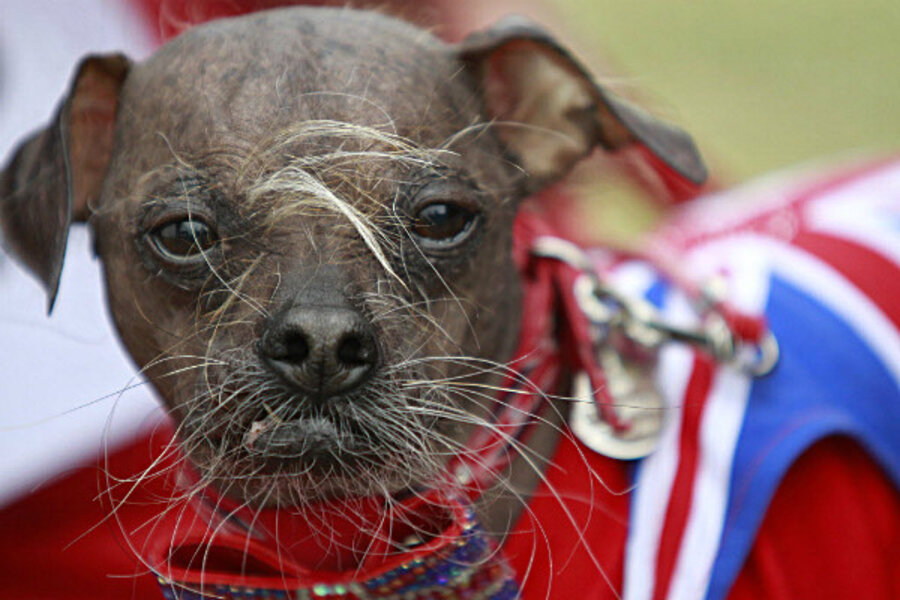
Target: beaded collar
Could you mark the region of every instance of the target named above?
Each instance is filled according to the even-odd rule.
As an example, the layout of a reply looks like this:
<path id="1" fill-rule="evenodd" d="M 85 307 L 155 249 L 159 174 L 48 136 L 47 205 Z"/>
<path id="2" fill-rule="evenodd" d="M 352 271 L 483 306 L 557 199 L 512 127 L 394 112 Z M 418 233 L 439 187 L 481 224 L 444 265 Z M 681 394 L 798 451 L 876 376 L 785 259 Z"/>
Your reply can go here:
<path id="1" fill-rule="evenodd" d="M 308 568 L 296 561 L 289 545 L 282 544 L 272 532 L 273 522 L 260 523 L 274 517 L 274 528 L 290 525 L 286 511 L 261 511 L 251 514 L 245 509 L 234 509 L 224 499 L 201 495 L 191 500 L 190 514 L 177 527 L 177 535 L 154 549 L 153 570 L 166 600 L 304 600 L 318 598 L 334 600 L 464 598 L 475 600 L 509 600 L 518 597 L 519 589 L 514 576 L 495 543 L 478 523 L 471 507 L 464 502 L 430 491 L 390 507 L 391 518 L 383 519 L 382 531 L 376 533 L 367 547 L 371 552 L 354 568 L 342 570 L 321 570 Z M 410 517 L 443 524 L 442 530 L 430 540 L 402 551 L 397 551 L 408 532 L 399 523 L 410 523 Z M 361 511 L 373 510 L 375 506 L 361 506 Z"/>

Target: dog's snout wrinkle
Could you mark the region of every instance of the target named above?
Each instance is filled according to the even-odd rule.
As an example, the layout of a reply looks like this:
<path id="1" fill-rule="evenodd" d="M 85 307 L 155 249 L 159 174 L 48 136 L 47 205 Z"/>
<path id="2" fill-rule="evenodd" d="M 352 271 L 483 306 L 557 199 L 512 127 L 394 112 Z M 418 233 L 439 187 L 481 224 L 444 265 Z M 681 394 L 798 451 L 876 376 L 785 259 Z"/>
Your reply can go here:
<path id="1" fill-rule="evenodd" d="M 378 360 L 377 346 L 371 325 L 355 310 L 334 306 L 299 305 L 291 308 L 275 320 L 264 333 L 259 345 L 260 352 L 267 364 L 289 383 L 311 396 L 325 398 L 348 392 L 362 384 L 373 370 Z"/>

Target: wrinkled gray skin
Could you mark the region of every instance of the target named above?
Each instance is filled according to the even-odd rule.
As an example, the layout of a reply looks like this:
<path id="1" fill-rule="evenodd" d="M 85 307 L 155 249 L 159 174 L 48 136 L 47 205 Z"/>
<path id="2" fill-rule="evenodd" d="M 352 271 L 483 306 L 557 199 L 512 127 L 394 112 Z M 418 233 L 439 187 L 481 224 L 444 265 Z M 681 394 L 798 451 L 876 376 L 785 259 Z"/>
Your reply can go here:
<path id="1" fill-rule="evenodd" d="M 88 220 L 105 270 L 110 309 L 126 346 L 176 418 L 182 447 L 203 478 L 232 497 L 260 506 L 300 505 L 336 497 L 390 493 L 433 485 L 442 465 L 490 408 L 503 363 L 510 359 L 519 333 L 521 288 L 511 255 L 511 226 L 518 206 L 528 193 L 559 177 L 597 144 L 614 150 L 639 140 L 689 177 L 703 179 L 702 167 L 687 136 L 607 97 L 553 40 L 534 26 L 515 21 L 454 48 L 405 23 L 372 13 L 316 9 L 291 9 L 218 22 L 189 31 L 142 64 L 114 63 L 114 78 L 84 67 L 57 124 L 26 143 L 0 180 L 4 231 L 13 251 L 46 283 L 52 300 L 62 256 L 68 220 Z M 260 345 L 296 308 L 353 313 L 372 337 L 376 359 L 360 383 L 333 394 L 311 393 L 273 366 Z M 161 232 L 168 223 L 205 222 L 215 237 L 202 253 L 180 261 L 161 250 Z M 437 240 L 421 235 L 419 210 L 432 203 L 459 208 L 467 218 L 462 233 Z M 520 504 L 515 494 L 503 494 L 484 511 L 489 529 L 502 532 Z M 520 458 L 507 475 L 508 486 L 525 496 L 539 476 Z M 551 422 L 529 442 L 538 454 L 549 454 L 557 434 Z M 48 209 L 60 218 L 46 242 Z"/>

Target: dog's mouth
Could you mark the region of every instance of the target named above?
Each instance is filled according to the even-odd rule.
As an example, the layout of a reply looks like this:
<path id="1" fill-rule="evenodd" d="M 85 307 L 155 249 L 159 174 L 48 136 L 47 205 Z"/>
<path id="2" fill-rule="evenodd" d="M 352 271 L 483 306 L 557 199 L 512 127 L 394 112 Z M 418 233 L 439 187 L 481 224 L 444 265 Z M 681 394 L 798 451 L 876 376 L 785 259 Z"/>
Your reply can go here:
<path id="1" fill-rule="evenodd" d="M 181 415 L 180 441 L 186 456 L 198 470 L 202 479 L 230 495 L 253 503 L 261 499 L 264 504 L 295 504 L 337 498 L 399 492 L 434 477 L 449 453 L 435 449 L 449 424 L 430 414 L 433 405 L 397 390 L 397 384 L 377 379 L 352 394 L 323 400 L 306 397 L 265 379 L 257 379 L 240 394 L 219 386 L 219 393 L 211 395 L 207 386 Z"/>
<path id="2" fill-rule="evenodd" d="M 182 430 L 185 438 L 201 440 L 192 447 L 204 447 L 204 453 L 213 456 L 220 465 L 227 465 L 237 476 L 239 471 L 251 471 L 255 474 L 287 473 L 301 470 L 310 474 L 355 468 L 360 460 L 375 461 L 371 448 L 377 444 L 378 436 L 359 420 L 358 410 L 347 410 L 347 401 L 343 398 L 336 406 L 273 410 L 267 402 L 266 408 L 253 411 L 248 407 L 253 404 L 247 399 L 237 399 L 235 404 L 239 407 L 233 415 L 216 418 L 197 418 L 184 421 Z"/>
<path id="3" fill-rule="evenodd" d="M 362 442 L 365 433 L 351 421 L 344 420 L 339 422 L 332 417 L 320 413 L 308 415 L 298 415 L 286 420 L 272 414 L 253 421 L 243 434 L 240 444 L 247 455 L 262 462 L 261 467 L 265 473 L 296 462 L 305 464 L 310 471 L 333 470 L 339 466 L 350 467 L 367 453 L 367 446 Z"/>

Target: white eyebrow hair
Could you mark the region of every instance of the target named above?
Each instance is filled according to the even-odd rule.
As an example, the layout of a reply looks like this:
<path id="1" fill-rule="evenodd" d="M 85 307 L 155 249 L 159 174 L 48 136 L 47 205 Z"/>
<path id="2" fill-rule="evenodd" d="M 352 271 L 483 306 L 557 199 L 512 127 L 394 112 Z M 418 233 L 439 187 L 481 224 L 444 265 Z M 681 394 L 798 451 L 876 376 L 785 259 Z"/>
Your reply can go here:
<path id="1" fill-rule="evenodd" d="M 384 161 L 422 168 L 438 165 L 441 157 L 456 154 L 445 149 L 423 149 L 409 139 L 371 127 L 335 120 L 309 120 L 301 122 L 277 135 L 262 151 L 252 154 L 248 162 L 257 160 L 268 154 L 282 152 L 302 141 L 317 138 L 327 138 L 337 149 L 307 156 L 292 156 L 288 164 L 272 173 L 261 175 L 249 186 L 247 198 L 251 206 L 263 197 L 277 196 L 282 199 L 274 213 L 275 218 L 285 210 L 300 208 L 315 208 L 332 211 L 346 218 L 385 271 L 405 287 L 405 283 L 392 267 L 384 249 L 394 244 L 388 235 L 373 223 L 371 218 L 334 192 L 314 173 L 338 171 L 340 167 L 350 165 L 356 172 L 361 161 Z M 352 141 L 358 143 L 361 149 L 349 150 L 341 147 Z"/>

